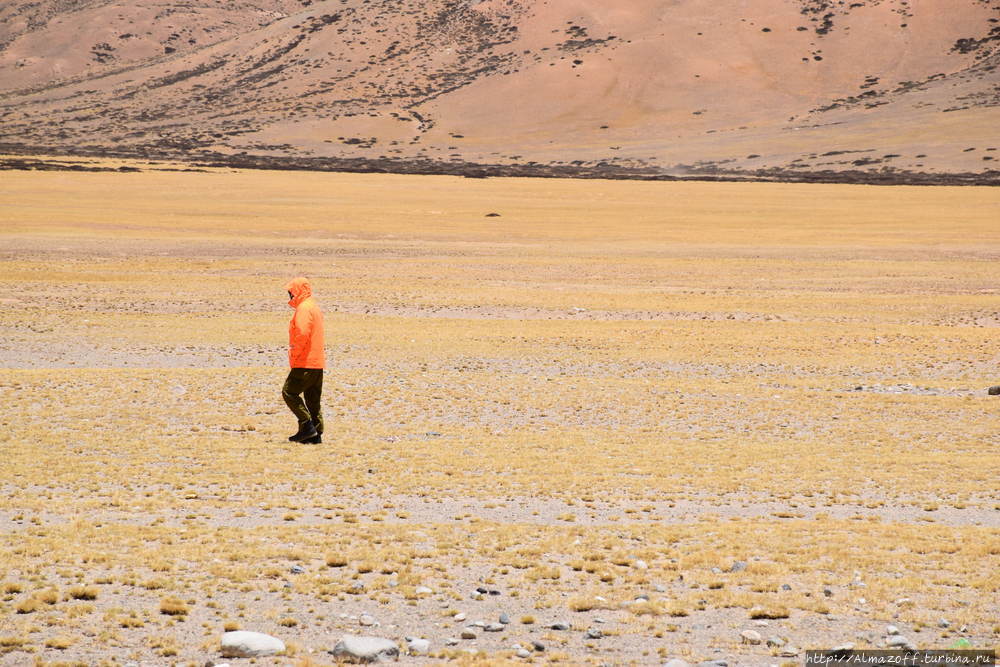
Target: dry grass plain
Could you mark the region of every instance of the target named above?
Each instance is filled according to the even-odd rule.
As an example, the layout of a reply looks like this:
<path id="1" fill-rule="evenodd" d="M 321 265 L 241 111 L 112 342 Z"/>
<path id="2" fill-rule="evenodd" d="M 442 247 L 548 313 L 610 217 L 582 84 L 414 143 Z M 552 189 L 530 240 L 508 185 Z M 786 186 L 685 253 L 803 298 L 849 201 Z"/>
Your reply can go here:
<path id="1" fill-rule="evenodd" d="M 145 171 L 141 173 L 3 172 L 0 186 L 0 664 L 200 664 L 219 657 L 220 634 L 235 627 L 275 634 L 288 644 L 287 654 L 255 664 L 324 665 L 341 634 L 430 638 L 432 656 L 405 660 L 516 661 L 514 644 L 544 643 L 531 662 L 654 664 L 671 657 L 755 665 L 799 662 L 776 645 L 740 643 L 747 629 L 800 648 L 882 646 L 890 623 L 919 647 L 995 647 L 1000 636 L 1000 397 L 986 396 L 986 386 L 1000 383 L 1000 191 L 993 189 L 472 179 L 303 173 Z M 311 277 L 327 319 L 326 442 L 320 447 L 288 444 L 293 422 L 280 399 L 288 311 L 282 285 L 299 272 Z M 476 620 L 494 624 L 502 612 L 511 618 L 503 630 L 445 644 Z M 363 612 L 380 625 L 360 628 Z"/>

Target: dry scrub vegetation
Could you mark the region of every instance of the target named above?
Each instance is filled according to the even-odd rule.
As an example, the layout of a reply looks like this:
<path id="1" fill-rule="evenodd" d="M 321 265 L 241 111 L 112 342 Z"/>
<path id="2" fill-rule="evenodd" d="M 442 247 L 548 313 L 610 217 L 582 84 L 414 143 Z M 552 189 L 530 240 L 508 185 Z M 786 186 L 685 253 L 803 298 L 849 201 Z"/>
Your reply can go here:
<path id="1" fill-rule="evenodd" d="M 238 629 L 268 632 L 286 641 L 286 654 L 256 664 L 329 664 L 328 650 L 345 633 L 428 637 L 432 659 L 503 661 L 525 646 L 536 663 L 655 663 L 667 657 L 758 665 L 785 662 L 784 647 L 879 646 L 890 623 L 920 647 L 996 646 L 1000 589 L 999 398 L 985 395 L 999 381 L 1000 194 L 987 189 L 502 180 L 293 173 L 4 173 L 0 186 L 0 526 L 0 664 L 199 664 L 217 658 L 221 632 Z M 309 274 L 326 312 L 329 362 L 325 383 L 327 434 L 321 447 L 289 444 L 293 424 L 278 394 L 285 373 L 286 279 Z M 502 612 L 511 619 L 503 630 L 445 644 L 476 620 L 494 624 Z M 782 640 L 783 647 L 740 642 L 745 629 Z"/>

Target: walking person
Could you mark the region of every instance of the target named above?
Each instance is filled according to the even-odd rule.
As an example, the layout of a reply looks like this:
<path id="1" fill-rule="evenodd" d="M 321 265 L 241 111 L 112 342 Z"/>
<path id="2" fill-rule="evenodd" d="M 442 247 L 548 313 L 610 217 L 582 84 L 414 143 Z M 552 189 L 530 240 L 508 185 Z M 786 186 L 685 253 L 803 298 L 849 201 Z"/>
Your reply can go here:
<path id="1" fill-rule="evenodd" d="M 289 297 L 289 306 L 296 309 L 289 323 L 289 364 L 291 369 L 283 386 L 282 395 L 289 408 L 298 420 L 298 430 L 288 441 L 310 444 L 322 443 L 323 423 L 321 412 L 321 397 L 325 362 L 323 316 L 320 308 L 313 296 L 310 284 L 305 277 L 297 277 L 286 285 Z"/>

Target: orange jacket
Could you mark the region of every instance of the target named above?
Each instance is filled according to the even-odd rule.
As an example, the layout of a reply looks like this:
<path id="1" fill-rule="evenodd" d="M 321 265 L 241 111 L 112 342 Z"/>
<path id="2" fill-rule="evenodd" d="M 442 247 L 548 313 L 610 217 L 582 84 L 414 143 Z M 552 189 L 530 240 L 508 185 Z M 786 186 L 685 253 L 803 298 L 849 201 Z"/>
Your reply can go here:
<path id="1" fill-rule="evenodd" d="M 312 295 L 310 284 L 306 278 L 299 276 L 286 285 L 286 290 L 291 293 L 292 297 L 288 304 L 296 310 L 289 323 L 289 363 L 291 368 L 323 369 L 325 365 L 323 314 Z"/>

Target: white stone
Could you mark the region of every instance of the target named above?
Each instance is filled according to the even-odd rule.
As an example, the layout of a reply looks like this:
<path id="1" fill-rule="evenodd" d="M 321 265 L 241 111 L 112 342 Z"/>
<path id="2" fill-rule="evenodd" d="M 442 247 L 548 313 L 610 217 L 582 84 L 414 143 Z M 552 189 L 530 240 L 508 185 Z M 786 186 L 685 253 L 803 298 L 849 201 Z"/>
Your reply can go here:
<path id="1" fill-rule="evenodd" d="M 648 569 L 648 565 L 643 559 L 639 559 L 634 562 L 635 569 L 644 570 Z"/>
<path id="2" fill-rule="evenodd" d="M 762 636 L 757 632 L 753 630 L 746 630 L 741 633 L 741 642 L 745 644 L 758 645 L 762 643 Z"/>
<path id="3" fill-rule="evenodd" d="M 664 663 L 662 667 L 691 667 L 689 663 L 681 659 L 675 658 Z"/>
<path id="4" fill-rule="evenodd" d="M 266 634 L 247 631 L 234 631 L 223 634 L 221 642 L 221 652 L 224 657 L 257 657 L 274 655 L 285 651 L 285 645 L 281 640 Z"/>
<path id="5" fill-rule="evenodd" d="M 453 618 L 455 621 L 460 622 L 465 621 L 467 618 L 467 614 L 463 612 L 459 612 L 461 613 L 456 614 Z"/>
<path id="6" fill-rule="evenodd" d="M 430 647 L 430 643 L 428 640 L 419 638 L 409 640 L 408 645 L 408 653 L 412 655 L 417 655 L 428 654 Z"/>
<path id="7" fill-rule="evenodd" d="M 367 627 L 374 626 L 376 623 L 375 619 L 369 614 L 362 614 L 359 619 L 359 625 Z"/>
<path id="8" fill-rule="evenodd" d="M 418 586 L 415 590 L 415 594 L 420 595 L 428 595 L 433 593 L 433 589 L 425 586 Z"/>
<path id="9" fill-rule="evenodd" d="M 886 628 L 886 634 L 889 635 L 898 635 L 900 632 L 898 628 L 894 625 L 888 625 Z"/>
<path id="10" fill-rule="evenodd" d="M 399 649 L 396 643 L 388 639 L 377 637 L 344 635 L 330 652 L 334 656 L 349 662 L 366 663 L 379 662 L 387 658 L 396 658 L 399 654 Z"/>

